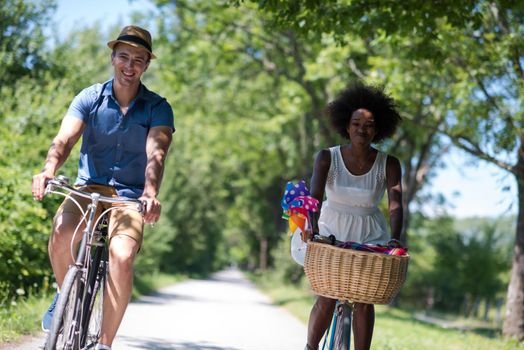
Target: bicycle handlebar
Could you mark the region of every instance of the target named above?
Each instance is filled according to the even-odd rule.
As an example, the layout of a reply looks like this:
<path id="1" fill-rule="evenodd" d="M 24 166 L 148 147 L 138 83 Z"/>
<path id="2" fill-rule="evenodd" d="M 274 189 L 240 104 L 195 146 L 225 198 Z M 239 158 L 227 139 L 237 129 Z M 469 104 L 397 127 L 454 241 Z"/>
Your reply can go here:
<path id="1" fill-rule="evenodd" d="M 336 240 L 335 235 L 325 236 L 318 234 L 314 234 L 311 240 L 315 242 L 323 243 L 333 245 L 335 245 L 343 243 L 342 241 Z"/>
<path id="2" fill-rule="evenodd" d="M 46 194 L 53 192 L 55 188 L 58 188 L 75 194 L 81 197 L 90 199 L 92 198 L 91 193 L 85 192 L 77 189 L 69 185 L 69 180 L 65 177 L 59 176 L 55 178 L 48 181 L 46 186 L 45 193 Z M 141 213 L 143 213 L 144 206 L 143 202 L 137 199 L 133 199 L 121 197 L 112 197 L 104 196 L 100 195 L 98 200 L 102 202 L 114 204 L 137 204 L 137 210 Z"/>

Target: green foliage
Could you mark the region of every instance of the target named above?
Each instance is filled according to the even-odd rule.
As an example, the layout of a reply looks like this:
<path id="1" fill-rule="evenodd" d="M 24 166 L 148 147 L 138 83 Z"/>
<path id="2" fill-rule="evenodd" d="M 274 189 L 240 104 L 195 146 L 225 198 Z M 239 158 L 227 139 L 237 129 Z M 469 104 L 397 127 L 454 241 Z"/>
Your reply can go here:
<path id="1" fill-rule="evenodd" d="M 291 237 L 285 234 L 286 238 L 282 240 L 273 252 L 274 270 L 272 274 L 272 279 L 278 279 L 279 283 L 299 285 L 305 282 L 305 277 L 303 267 L 294 261 L 290 252 L 291 244 Z"/>
<path id="2" fill-rule="evenodd" d="M 7 304 L 0 303 L 3 307 L 0 307 L 0 345 L 11 341 L 15 341 L 20 337 L 24 335 L 35 333 L 35 331 L 41 329 L 41 319 L 43 310 L 46 310 L 53 297 L 45 294 L 39 295 L 32 295 L 26 296 L 27 298 Z"/>
<path id="3" fill-rule="evenodd" d="M 426 39 L 435 37 L 438 32 L 438 23 L 444 20 L 454 26 L 462 27 L 469 21 L 480 22 L 479 15 L 474 2 L 466 1 L 456 1 L 422 2 L 413 0 L 400 2 L 388 1 L 370 2 L 365 0 L 349 1 L 339 0 L 319 1 L 252 0 L 251 3 L 256 3 L 263 12 L 271 14 L 274 19 L 274 24 L 282 28 L 291 28 L 300 33 L 328 34 L 332 35 L 340 42 L 346 43 L 348 38 L 348 32 L 355 33 L 362 37 L 372 37 L 383 34 L 404 36 L 416 35 Z M 231 0 L 229 2 L 238 6 L 245 1 Z"/>
<path id="4" fill-rule="evenodd" d="M 503 298 L 511 259 L 508 252 L 512 242 L 506 238 L 512 234 L 502 225 L 495 221 L 468 225 L 468 229 L 463 231 L 457 231 L 455 222 L 450 217 L 442 217 L 428 221 L 424 220 L 415 222 L 418 229 L 410 242 L 410 253 L 412 257 L 409 268 L 408 279 L 401 293 L 401 301 L 417 307 L 431 308 L 458 313 L 459 311 L 469 316 L 474 310 L 479 301 L 492 303 L 499 299 Z"/>
<path id="5" fill-rule="evenodd" d="M 270 33 L 265 30 L 265 23 L 254 11 L 229 8 L 200 1 L 177 2 L 176 7 L 165 6 L 160 41 L 166 42 L 162 65 L 168 65 L 171 69 L 158 72 L 171 90 L 166 93 L 175 110 L 177 128 L 170 157 L 163 191 L 172 195 L 165 195 L 165 229 L 172 237 L 172 253 L 165 257 L 164 266 L 175 268 L 215 267 L 234 257 L 237 263 L 252 267 L 271 264 L 270 252 L 279 242 L 284 222 L 280 218 L 279 202 L 286 180 L 309 176 L 314 151 L 313 124 L 311 120 L 321 116 L 311 114 L 311 105 L 324 81 L 323 71 L 315 61 L 317 52 L 322 50 L 322 45 L 312 45 L 299 49 L 304 52 L 303 67 L 293 60 L 289 45 L 303 45 L 284 33 Z M 311 86 L 315 94 L 309 94 L 305 86 Z M 309 67 L 316 72 L 308 77 Z M 307 66 L 307 72 L 300 71 Z"/>
<path id="6" fill-rule="evenodd" d="M 82 72 L 84 78 L 96 76 L 80 59 L 72 57 L 82 57 L 90 63 L 94 55 L 86 56 L 81 39 L 75 38 L 75 46 L 84 55 L 75 55 L 71 45 L 66 44 L 61 48 L 57 46 L 56 51 L 51 52 L 44 50 L 44 39 L 41 29 L 49 19 L 48 12 L 54 9 L 51 2 L 26 3 L 9 1 L 2 9 L 2 16 L 9 14 L 1 24 L 4 28 L 0 57 L 17 56 L 10 66 L 6 60 L 1 69 L 7 69 L 7 73 L 1 77 L 11 79 L 8 84 L 0 84 L 0 121 L 3 126 L 0 131 L 0 146 L 2 150 L 0 161 L 0 257 L 4 263 L 0 267 L 0 303 L 4 305 L 17 298 L 50 288 L 54 281 L 47 254 L 47 242 L 54 213 L 61 199 L 48 197 L 41 203 L 33 200 L 31 194 L 31 177 L 41 169 L 49 146 L 60 125 L 60 121 L 74 95 L 80 88 L 70 82 L 78 80 L 77 72 Z M 75 176 L 79 153 L 75 149 L 70 159 L 60 172 L 70 177 Z M 84 37 L 83 41 L 91 44 L 92 39 Z M 67 56 L 63 47 L 70 47 Z M 110 50 L 106 50 L 107 58 Z"/>
<path id="7" fill-rule="evenodd" d="M 1 130 L 0 145 L 3 151 L 0 161 L 1 186 L 0 227 L 0 257 L 5 263 L 0 268 L 0 278 L 4 284 L 1 289 L 0 294 L 3 303 L 16 296 L 25 295 L 31 290 L 35 291 L 49 287 L 52 275 L 47 256 L 47 240 L 50 230 L 53 209 L 56 208 L 57 201 L 51 199 L 41 203 L 34 201 L 31 194 L 31 176 L 38 171 L 43 162 L 50 141 L 57 130 L 59 121 L 55 116 L 63 114 L 64 108 L 55 102 L 68 96 L 59 84 L 35 85 L 28 79 L 21 79 L 10 88 L 17 93 L 6 92 L 2 101 L 4 116 L 2 122 L 10 126 Z M 9 98 L 16 94 L 17 98 Z M 8 89 L 4 88 L 2 93 Z"/>
<path id="8" fill-rule="evenodd" d="M 58 127 L 57 113 L 63 113 L 63 107 L 56 102 L 68 95 L 59 83 L 51 79 L 54 69 L 44 46 L 45 38 L 41 30 L 49 20 L 50 11 L 54 9 L 54 3 L 50 1 L 33 2 L 9 1 L 2 3 L 0 27 L 0 56 L 2 63 L 0 70 L 0 121 L 3 126 L 0 132 L 0 145 L 2 152 L 0 159 L 0 258 L 4 262 L 0 267 L 0 304 L 5 305 L 15 298 L 22 297 L 49 287 L 51 279 L 51 272 L 48 261 L 46 244 L 49 232 L 51 201 L 43 204 L 34 201 L 31 196 L 31 177 L 42 164 L 53 133 Z"/>
<path id="9" fill-rule="evenodd" d="M 28 1 L 20 0 L 3 0 L 0 5 L 0 86 L 4 86 L 13 82 L 22 77 L 36 77 L 53 64 L 46 60 L 44 52 L 45 37 L 43 31 L 50 19 L 50 16 L 56 7 L 55 0 Z"/>

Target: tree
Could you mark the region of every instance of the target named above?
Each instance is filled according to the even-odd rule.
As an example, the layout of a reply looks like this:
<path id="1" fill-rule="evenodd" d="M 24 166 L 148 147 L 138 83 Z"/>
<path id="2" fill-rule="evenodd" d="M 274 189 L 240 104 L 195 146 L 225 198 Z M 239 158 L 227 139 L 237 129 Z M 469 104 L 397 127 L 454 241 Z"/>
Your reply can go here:
<path id="1" fill-rule="evenodd" d="M 177 105 L 198 99 L 196 110 L 184 111 L 183 116 L 198 115 L 199 101 L 207 101 L 203 109 L 206 116 L 208 134 L 214 135 L 213 114 L 218 113 L 226 124 L 231 120 L 234 124 L 228 126 L 216 125 L 227 130 L 220 133 L 220 138 L 209 137 L 210 144 L 206 147 L 194 146 L 224 158 L 220 145 L 228 135 L 243 134 L 242 139 L 229 146 L 228 157 L 238 160 L 239 168 L 228 170 L 226 176 L 242 190 L 236 193 L 237 188 L 225 187 L 234 194 L 236 206 L 248 206 L 253 210 L 248 213 L 236 213 L 228 223 L 236 234 L 242 234 L 242 230 L 253 230 L 248 236 L 256 238 L 252 250 L 258 245 L 261 265 L 265 266 L 264 260 L 268 255 L 267 243 L 275 239 L 275 232 L 283 229 L 280 219 L 278 201 L 285 181 L 298 178 L 309 179 L 313 154 L 319 148 L 333 145 L 337 141 L 323 115 L 323 108 L 333 93 L 345 86 L 348 81 L 355 80 L 364 75 L 376 75 L 379 82 L 386 84 L 399 93 L 413 116 L 409 122 L 418 128 L 416 132 L 401 134 L 394 143 L 383 145 L 383 149 L 399 153 L 404 149 L 410 151 L 405 158 L 409 165 L 406 175 L 409 196 L 404 197 L 411 202 L 424 182 L 434 159 L 438 154 L 436 144 L 436 127 L 442 118 L 431 114 L 423 102 L 428 96 L 418 92 L 420 88 L 431 89 L 439 82 L 433 83 L 433 76 L 421 81 L 408 77 L 416 83 L 411 90 L 402 94 L 401 83 L 407 80 L 395 81 L 386 74 L 376 73 L 398 69 L 394 65 L 386 64 L 379 57 L 385 42 L 370 43 L 356 38 L 344 47 L 338 46 L 333 39 L 326 36 L 318 42 L 308 40 L 289 30 L 266 32 L 266 20 L 256 18 L 250 8 L 232 9 L 195 1 L 176 3 L 176 23 L 164 25 L 179 34 L 165 33 L 166 38 L 175 37 L 169 56 L 177 78 L 171 85 L 181 89 L 174 96 L 180 100 L 187 85 L 190 96 Z M 247 123 L 239 112 L 245 111 L 254 116 Z M 235 88 L 234 101 L 228 100 L 229 88 Z M 249 131 L 254 123 L 261 126 L 253 134 Z M 223 167 L 213 166 L 215 177 Z M 175 167 L 180 163 L 176 158 L 182 158 L 179 153 L 174 157 Z M 419 120 L 426 120 L 427 126 L 417 126 Z M 192 149 L 191 157 L 194 163 L 197 150 Z M 266 97 L 263 101 L 246 93 Z M 239 173 L 250 177 L 236 180 Z M 183 181 L 184 176 L 176 176 L 175 182 Z M 254 84 L 254 76 L 264 84 Z M 433 95 L 433 101 L 440 101 L 440 97 Z M 179 209 L 171 218 L 184 212 Z M 261 132 L 270 132 L 267 139 Z M 228 86 L 222 85 L 227 76 Z M 270 130 L 265 124 L 276 126 Z M 195 179 L 195 171 L 191 171 L 191 177 Z M 409 56 L 400 59 L 409 62 Z M 210 46 L 208 42 L 221 43 Z M 171 226 L 181 226 L 172 221 Z M 278 151 L 274 155 L 268 149 Z M 205 160 L 213 159 L 207 154 Z M 228 108 L 222 108 L 227 101 Z M 258 164 L 264 159 L 264 166 Z M 397 72 L 395 77 L 403 76 Z M 426 66 L 420 66 L 422 72 Z M 173 79 L 171 74 L 166 79 Z M 207 196 L 214 192 L 209 190 Z"/>
<path id="2" fill-rule="evenodd" d="M 439 67 L 446 66 L 450 85 L 447 96 L 453 102 L 441 108 L 437 105 L 433 105 L 445 118 L 445 122 L 439 126 L 438 131 L 449 136 L 454 144 L 476 157 L 493 163 L 515 175 L 517 180 L 519 209 L 511 282 L 508 288 L 507 313 L 504 325 L 504 334 L 524 340 L 524 246 L 524 170 L 522 98 L 524 75 L 522 66 L 523 38 L 522 29 L 524 14 L 524 5 L 513 1 L 481 1 L 471 2 L 459 1 L 444 7 L 444 2 L 422 4 L 418 2 L 398 3 L 370 3 L 362 1 L 298 2 L 290 2 L 286 5 L 278 1 L 258 1 L 260 8 L 275 15 L 278 26 L 302 28 L 302 32 L 328 33 L 342 39 L 350 31 L 364 37 L 387 34 L 393 42 L 402 43 L 405 38 L 422 39 L 417 45 L 397 46 L 397 50 L 405 50 L 411 54 L 413 59 L 430 58 Z M 359 16 L 349 15 L 356 13 L 365 15 Z"/>
<path id="3" fill-rule="evenodd" d="M 524 250 L 524 145 L 522 141 L 524 137 L 524 115 L 522 109 L 523 104 L 524 72 L 522 61 L 524 46 L 522 27 L 524 23 L 524 7 L 510 2 L 481 2 L 479 6 L 483 12 L 483 22 L 480 28 L 468 27 L 460 31 L 456 30 L 444 31 L 442 49 L 448 65 L 453 68 L 452 73 L 454 81 L 450 88 L 456 105 L 447 111 L 448 122 L 442 132 L 449 136 L 455 145 L 475 157 L 492 163 L 514 175 L 516 179 L 518 191 L 518 215 L 511 278 L 508 288 L 507 309 L 503 333 L 510 336 L 515 336 L 520 340 L 524 340 Z"/>
<path id="4" fill-rule="evenodd" d="M 412 204 L 420 200 L 419 192 L 430 180 L 441 163 L 440 159 L 448 147 L 438 131 L 446 116 L 435 112 L 434 104 L 448 105 L 447 84 L 443 67 L 435 68 L 427 38 L 435 35 L 430 29 L 435 27 L 441 17 L 452 16 L 457 24 L 466 17 L 455 13 L 448 14 L 443 8 L 422 6 L 409 14 L 409 21 L 395 21 L 391 18 L 384 20 L 381 15 L 401 10 L 398 4 L 385 4 L 381 6 L 372 6 L 367 2 L 352 2 L 348 5 L 332 2 L 259 2 L 262 12 L 270 12 L 278 29 L 288 30 L 292 28 L 297 31 L 297 40 L 308 42 L 331 42 L 343 45 L 340 51 L 344 52 L 344 56 L 328 57 L 341 62 L 334 63 L 326 60 L 323 65 L 340 65 L 336 72 L 346 82 L 358 79 L 384 86 L 398 100 L 404 119 L 404 125 L 393 140 L 381 145 L 381 149 L 395 155 L 401 160 L 403 167 L 403 183 L 404 221 L 402 239 L 407 242 Z M 386 35 L 389 33 L 419 33 L 421 28 L 427 28 L 423 35 L 407 37 Z M 373 14 L 368 18 L 343 15 L 349 13 L 360 13 L 365 9 Z M 427 13 L 433 15 L 417 22 L 416 13 Z M 325 137 L 327 145 L 332 144 L 335 139 L 332 135 Z M 328 84 L 332 76 L 326 76 L 319 84 Z M 324 104 L 330 97 L 329 92 L 324 94 Z M 410 50 L 397 50 L 401 46 L 408 46 Z M 333 91 L 333 85 L 327 85 L 327 91 Z M 326 121 L 319 120 L 320 125 L 327 126 Z M 352 28 L 351 34 L 347 32 L 348 25 Z M 409 3 L 407 7 L 415 7 L 415 3 Z M 419 59 L 413 60 L 414 51 Z M 347 25 L 339 26 L 343 20 Z"/>
<path id="5" fill-rule="evenodd" d="M 0 157 L 0 259 L 4 262 L 0 268 L 0 303 L 4 304 L 17 297 L 26 295 L 33 290 L 37 290 L 48 281 L 50 272 L 46 268 L 47 256 L 45 245 L 47 235 L 46 228 L 41 221 L 46 215 L 45 208 L 34 204 L 27 181 L 32 173 L 35 158 L 38 154 L 38 142 L 41 142 L 42 126 L 47 122 L 46 113 L 52 110 L 46 102 L 52 95 L 48 89 L 58 87 L 52 84 L 47 85 L 41 84 L 48 68 L 53 66 L 48 59 L 42 28 L 47 24 L 54 5 L 53 1 L 43 1 L 35 3 L 25 1 L 7 0 L 0 5 L 0 81 L 0 121 L 3 126 L 0 131 L 0 146 L 2 150 Z M 24 164 L 19 163 L 20 159 L 24 159 Z M 42 97 L 41 93 L 45 93 L 47 97 Z"/>
<path id="6" fill-rule="evenodd" d="M 174 139 L 174 147 L 177 151 L 170 164 L 175 175 L 167 185 L 175 193 L 187 193 L 187 198 L 203 196 L 202 201 L 188 202 L 181 194 L 177 203 L 170 203 L 169 226 L 177 230 L 173 246 L 190 241 L 202 241 L 197 256 L 204 253 L 206 234 L 209 240 L 225 243 L 226 249 L 248 266 L 264 268 L 271 265 L 271 252 L 283 235 L 285 223 L 281 218 L 280 198 L 286 181 L 309 177 L 314 152 L 322 140 L 313 137 L 320 125 L 326 85 L 322 69 L 318 69 L 316 77 L 310 77 L 310 67 L 319 68 L 315 61 L 322 50 L 335 47 L 327 42 L 310 45 L 296 39 L 292 32 L 267 32 L 264 20 L 253 10 L 230 8 L 202 1 L 182 1 L 172 7 L 166 4 L 162 20 L 173 19 L 162 25 L 162 39 L 169 50 L 165 64 L 172 68 L 162 76 L 174 90 L 171 94 L 180 114 L 184 116 L 179 125 L 188 135 L 182 139 Z"/>
<path id="7" fill-rule="evenodd" d="M 1 200 L 0 213 L 0 258 L 5 262 L 0 268 L 0 303 L 8 302 L 13 298 L 52 287 L 53 278 L 47 252 L 47 244 L 53 215 L 62 199 L 50 197 L 41 202 L 35 202 L 31 196 L 31 177 L 41 169 L 49 146 L 60 125 L 61 120 L 74 96 L 83 86 L 77 84 L 90 79 L 104 79 L 107 71 L 100 71 L 100 55 L 103 49 L 105 60 L 109 61 L 110 51 L 98 43 L 94 43 L 92 37 L 102 37 L 97 30 L 74 34 L 63 42 L 50 47 L 49 37 L 45 37 L 42 28 L 49 27 L 50 13 L 54 8 L 54 3 L 50 1 L 31 2 L 9 1 L 2 4 L 2 38 L 0 44 L 0 55 L 4 63 L 0 70 L 5 70 L 5 74 L 0 74 L 0 121 L 4 127 L 0 131 L 0 146 L 2 150 L 0 157 Z M 74 152 L 60 172 L 70 177 L 75 176 L 79 152 Z M 93 49 L 93 44 L 98 46 L 98 50 Z"/>
<path id="8" fill-rule="evenodd" d="M 407 302 L 417 304 L 426 308 L 436 308 L 440 310 L 451 311 L 463 310 L 466 316 L 470 316 L 481 300 L 490 305 L 504 290 L 502 276 L 508 269 L 510 262 L 507 252 L 507 240 L 503 237 L 506 233 L 504 226 L 495 221 L 470 223 L 466 228 L 458 228 L 452 217 L 443 216 L 427 220 L 419 221 L 417 227 L 418 233 L 413 253 L 420 255 L 422 250 L 425 257 L 424 261 L 415 262 L 410 268 L 411 273 L 415 274 L 415 279 L 410 281 L 405 292 L 411 297 Z"/>
<path id="9" fill-rule="evenodd" d="M 298 33 L 306 35 L 312 34 L 318 36 L 325 34 L 332 36 L 342 43 L 347 43 L 348 34 L 353 33 L 364 38 L 373 38 L 378 35 L 419 36 L 426 40 L 421 41 L 421 49 L 424 43 L 438 35 L 437 30 L 440 21 L 444 21 L 455 27 L 462 27 L 472 20 L 479 21 L 479 16 L 475 2 L 465 1 L 440 0 L 436 2 L 422 2 L 414 0 L 400 2 L 390 1 L 384 1 L 372 2 L 364 0 L 354 0 L 350 1 L 338 0 L 319 1 L 251 0 L 249 2 L 257 4 L 261 12 L 269 13 L 273 19 L 273 24 L 281 28 L 292 28 Z M 238 6 L 248 1 L 242 0 L 229 0 L 231 4 Z"/>
<path id="10" fill-rule="evenodd" d="M 50 17 L 57 4 L 52 0 L 44 0 L 36 2 L 32 1 L 16 0 L 4 0 L 0 6 L 0 63 L 0 86 L 4 86 L 10 84 L 20 78 L 26 76 L 37 76 L 43 73 L 47 67 L 52 64 L 44 58 L 45 48 L 45 38 L 43 30 L 50 21 Z"/>

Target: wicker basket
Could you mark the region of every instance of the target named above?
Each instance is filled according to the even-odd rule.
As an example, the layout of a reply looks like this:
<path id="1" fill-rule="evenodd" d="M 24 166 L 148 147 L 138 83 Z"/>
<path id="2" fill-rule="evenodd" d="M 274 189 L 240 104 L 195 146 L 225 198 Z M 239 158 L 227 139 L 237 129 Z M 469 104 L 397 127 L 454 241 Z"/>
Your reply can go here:
<path id="1" fill-rule="evenodd" d="M 398 256 L 340 248 L 327 244 L 309 241 L 304 264 L 304 269 L 312 289 L 315 294 L 335 299 L 371 304 L 389 304 L 399 291 L 405 280 L 409 261 L 409 255 Z"/>

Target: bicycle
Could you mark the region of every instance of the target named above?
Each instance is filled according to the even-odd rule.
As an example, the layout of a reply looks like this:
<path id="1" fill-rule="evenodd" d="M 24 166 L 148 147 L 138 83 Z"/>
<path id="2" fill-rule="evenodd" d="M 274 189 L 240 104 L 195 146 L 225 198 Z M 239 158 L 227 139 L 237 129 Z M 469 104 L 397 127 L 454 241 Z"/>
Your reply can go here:
<path id="1" fill-rule="evenodd" d="M 336 300 L 337 302 L 334 310 L 332 322 L 325 335 L 322 347 L 324 349 L 329 336 L 329 341 L 328 350 L 350 350 L 351 340 L 351 326 L 353 313 L 355 306 L 355 304 L 349 301 Z"/>
<path id="2" fill-rule="evenodd" d="M 77 350 L 91 349 L 95 347 L 100 337 L 103 306 L 104 289 L 108 274 L 108 227 L 109 219 L 107 214 L 112 210 L 122 208 L 118 206 L 112 206 L 104 211 L 96 219 L 95 215 L 99 202 L 114 204 L 130 204 L 136 206 L 135 210 L 142 212 L 142 204 L 139 200 L 123 198 L 102 196 L 98 193 L 87 193 L 70 186 L 67 177 L 60 176 L 47 182 L 45 194 L 53 193 L 71 199 L 79 208 L 83 216 L 74 233 L 75 236 L 83 221 L 85 225 L 75 259 L 74 250 L 74 235 L 71 245 L 71 252 L 74 262 L 69 268 L 63 281 L 44 350 Z M 84 211 L 73 195 L 90 199 L 91 202 Z"/>
<path id="3" fill-rule="evenodd" d="M 352 301 L 347 298 L 339 298 L 337 300 L 333 315 L 332 321 L 325 334 L 322 346 L 322 350 L 324 350 L 329 337 L 328 350 L 350 350 L 351 340 L 353 311 L 362 301 L 356 302 Z M 311 241 L 334 246 L 344 247 L 348 242 L 337 241 L 333 235 L 328 237 L 315 234 L 311 239 Z M 388 243 L 387 247 L 401 247 L 400 241 L 391 239 Z M 395 244 L 393 246 L 389 245 L 393 243 Z"/>
<path id="4" fill-rule="evenodd" d="M 326 349 L 325 348 L 329 337 L 328 350 L 349 350 L 350 348 L 352 315 L 355 304 L 348 301 L 337 300 L 333 315 L 332 321 L 325 334 L 322 346 L 322 350 Z M 334 235 L 329 236 L 329 237 L 316 234 L 312 237 L 312 241 L 326 244 L 335 245 L 343 243 L 344 242 L 336 240 Z"/>

